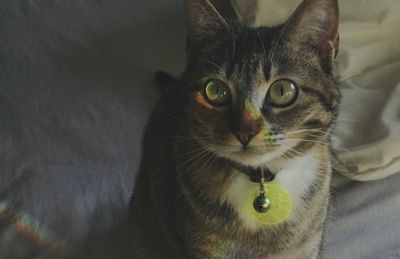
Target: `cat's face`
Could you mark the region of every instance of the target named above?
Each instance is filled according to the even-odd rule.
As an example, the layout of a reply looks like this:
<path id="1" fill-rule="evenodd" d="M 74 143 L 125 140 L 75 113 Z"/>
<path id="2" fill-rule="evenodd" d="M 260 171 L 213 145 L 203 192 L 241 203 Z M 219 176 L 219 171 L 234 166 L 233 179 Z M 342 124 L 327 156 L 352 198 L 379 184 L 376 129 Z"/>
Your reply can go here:
<path id="1" fill-rule="evenodd" d="M 218 155 L 247 165 L 258 166 L 274 158 L 283 157 L 299 156 L 317 143 L 321 144 L 329 142 L 329 133 L 336 116 L 338 103 L 340 98 L 331 61 L 336 54 L 338 41 L 337 24 L 337 3 L 333 0 L 305 0 L 286 24 L 275 28 L 251 28 L 235 23 L 227 23 L 206 0 L 187 0 L 189 21 L 189 57 L 188 66 L 182 80 L 186 93 L 186 119 L 192 124 L 186 129 L 202 146 Z"/>

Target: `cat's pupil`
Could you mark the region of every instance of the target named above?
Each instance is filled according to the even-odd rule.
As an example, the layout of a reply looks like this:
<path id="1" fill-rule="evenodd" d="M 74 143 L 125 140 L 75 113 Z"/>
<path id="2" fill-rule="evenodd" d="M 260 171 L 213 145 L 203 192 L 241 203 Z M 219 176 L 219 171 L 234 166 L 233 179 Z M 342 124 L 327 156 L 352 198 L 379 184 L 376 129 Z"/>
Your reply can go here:
<path id="1" fill-rule="evenodd" d="M 216 105 L 225 105 L 230 101 L 231 97 L 229 89 L 227 85 L 223 82 L 219 80 L 212 80 L 206 85 L 205 89 L 205 93 L 206 97 L 211 104 Z"/>
<path id="2" fill-rule="evenodd" d="M 292 81 L 284 79 L 282 79 L 277 81 L 272 84 L 268 94 L 268 100 L 271 104 L 275 106 L 282 107 L 289 105 L 294 102 L 297 97 L 298 89 L 297 87 Z"/>

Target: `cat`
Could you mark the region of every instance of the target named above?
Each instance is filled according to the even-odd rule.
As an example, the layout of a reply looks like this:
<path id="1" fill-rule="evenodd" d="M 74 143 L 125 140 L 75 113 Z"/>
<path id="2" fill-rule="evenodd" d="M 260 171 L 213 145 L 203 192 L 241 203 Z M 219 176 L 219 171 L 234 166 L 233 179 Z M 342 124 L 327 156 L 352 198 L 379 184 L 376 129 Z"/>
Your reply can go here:
<path id="1" fill-rule="evenodd" d="M 340 94 L 338 87 L 338 78 L 333 61 L 338 51 L 339 40 L 338 29 L 338 0 L 304 0 L 289 19 L 280 26 L 251 28 L 237 21 L 224 18 L 208 0 L 185 0 L 188 26 L 187 51 L 188 58 L 186 69 L 177 81 L 165 74 L 157 75 L 161 84 L 164 79 L 168 84 L 154 110 L 147 127 L 144 138 L 142 162 L 136 180 L 130 207 L 130 219 L 136 258 L 317 258 L 321 255 L 321 246 L 329 199 L 329 189 L 332 170 L 330 159 L 330 134 L 337 116 Z M 286 216 L 280 216 L 280 222 L 265 224 L 256 219 L 247 201 L 257 197 L 248 196 L 257 186 L 261 189 L 263 179 L 272 181 L 282 193 L 286 193 L 291 205 Z M 265 172 L 254 179 L 254 173 Z"/>

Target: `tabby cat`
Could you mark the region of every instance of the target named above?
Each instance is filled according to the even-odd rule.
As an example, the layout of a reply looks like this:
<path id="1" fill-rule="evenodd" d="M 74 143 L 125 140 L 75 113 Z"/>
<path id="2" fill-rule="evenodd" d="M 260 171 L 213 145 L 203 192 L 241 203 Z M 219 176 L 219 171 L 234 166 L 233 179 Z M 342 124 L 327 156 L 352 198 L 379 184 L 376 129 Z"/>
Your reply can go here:
<path id="1" fill-rule="evenodd" d="M 166 76 L 167 85 L 152 115 L 145 134 L 143 156 L 131 202 L 131 221 L 136 258 L 316 258 L 321 255 L 321 243 L 329 200 L 329 189 L 332 169 L 330 159 L 330 134 L 336 118 L 340 95 L 333 62 L 338 50 L 338 0 L 304 0 L 287 22 L 280 26 L 252 28 L 237 21 L 224 19 L 208 0 L 185 0 L 188 21 L 187 66 L 181 77 L 176 80 Z M 271 199 L 263 211 L 256 211 L 257 189 L 260 194 L 265 185 L 265 196 Z M 268 213 L 281 209 L 272 220 Z"/>

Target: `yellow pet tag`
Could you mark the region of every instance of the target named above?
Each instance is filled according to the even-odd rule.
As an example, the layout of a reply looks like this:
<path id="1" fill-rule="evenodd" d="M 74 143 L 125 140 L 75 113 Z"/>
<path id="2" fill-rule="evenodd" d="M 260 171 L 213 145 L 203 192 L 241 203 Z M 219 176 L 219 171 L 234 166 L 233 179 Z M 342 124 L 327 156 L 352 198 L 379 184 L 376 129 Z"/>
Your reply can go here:
<path id="1" fill-rule="evenodd" d="M 281 187 L 277 184 L 273 182 L 264 183 L 265 196 L 270 202 L 268 210 L 265 212 L 259 212 L 255 209 L 253 205 L 254 201 L 260 194 L 260 185 L 255 186 L 253 190 L 246 195 L 248 197 L 246 203 L 246 210 L 255 220 L 261 224 L 266 225 L 270 225 L 282 223 L 286 219 L 287 219 L 292 209 L 292 202 L 289 194 Z"/>

